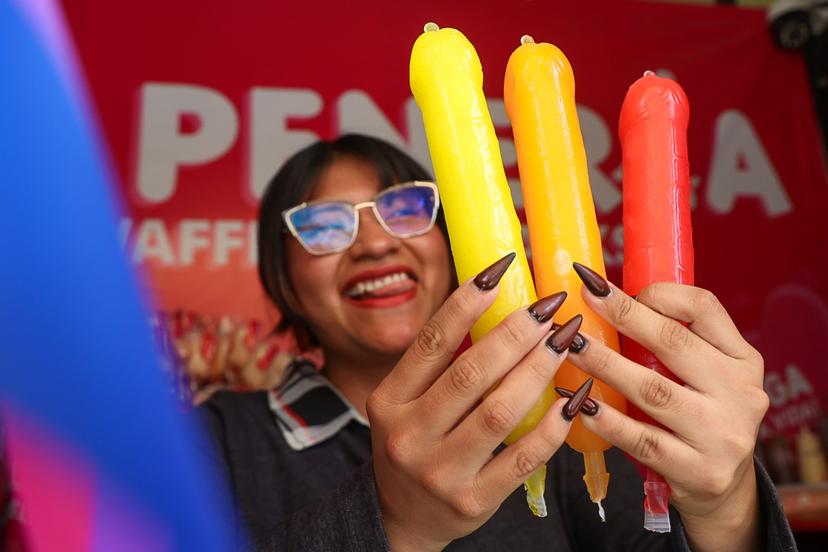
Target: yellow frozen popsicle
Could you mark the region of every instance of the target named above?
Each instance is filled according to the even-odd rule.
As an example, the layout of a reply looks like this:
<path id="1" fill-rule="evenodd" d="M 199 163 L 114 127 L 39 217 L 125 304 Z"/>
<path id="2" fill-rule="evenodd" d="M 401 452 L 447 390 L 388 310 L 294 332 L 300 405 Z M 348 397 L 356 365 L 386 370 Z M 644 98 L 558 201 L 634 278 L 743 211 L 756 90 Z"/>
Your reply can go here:
<path id="1" fill-rule="evenodd" d="M 511 252 L 518 254 L 501 282 L 498 298 L 471 330 L 472 340 L 477 340 L 513 312 L 532 303 L 536 297 L 521 236 L 521 227 L 515 211 L 502 162 L 498 143 L 482 89 L 483 76 L 480 61 L 473 47 L 463 34 L 452 28 L 440 29 L 435 23 L 429 23 L 413 46 L 410 64 L 410 85 L 415 99 L 423 114 L 429 148 L 445 214 L 458 280 L 462 282 L 474 276 L 492 262 Z M 551 383 L 539 401 L 505 442 L 512 443 L 535 427 L 555 398 L 554 389 Z M 546 516 L 544 497 L 545 467 L 531 476 L 525 485 L 529 505 L 535 515 Z"/>

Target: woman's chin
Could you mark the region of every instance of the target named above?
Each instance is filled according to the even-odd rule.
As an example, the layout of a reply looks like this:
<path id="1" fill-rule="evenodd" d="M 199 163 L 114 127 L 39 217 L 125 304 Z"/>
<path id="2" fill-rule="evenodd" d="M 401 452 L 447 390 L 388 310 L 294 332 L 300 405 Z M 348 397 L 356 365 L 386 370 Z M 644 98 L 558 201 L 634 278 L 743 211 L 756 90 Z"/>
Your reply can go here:
<path id="1" fill-rule="evenodd" d="M 385 327 L 369 335 L 363 335 L 361 340 L 366 344 L 367 348 L 377 353 L 384 355 L 401 355 L 406 351 L 413 341 L 416 336 L 416 331 L 403 331 L 394 327 Z"/>

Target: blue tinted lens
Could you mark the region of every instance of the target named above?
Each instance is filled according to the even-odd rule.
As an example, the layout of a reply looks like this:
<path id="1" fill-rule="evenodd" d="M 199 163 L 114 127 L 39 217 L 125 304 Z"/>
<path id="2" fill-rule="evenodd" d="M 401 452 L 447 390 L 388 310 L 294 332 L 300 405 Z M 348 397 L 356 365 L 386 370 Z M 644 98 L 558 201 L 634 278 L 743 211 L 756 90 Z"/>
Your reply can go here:
<path id="1" fill-rule="evenodd" d="M 290 220 L 300 240 L 308 250 L 318 253 L 324 253 L 343 248 L 350 244 L 354 234 L 355 218 L 352 206 L 341 203 L 330 202 L 313 204 L 298 210 L 290 215 Z"/>
<path id="2" fill-rule="evenodd" d="M 380 195 L 376 201 L 378 211 L 386 225 L 393 233 L 403 237 L 422 233 L 430 229 L 434 217 L 436 202 L 436 194 L 432 188 L 425 186 L 412 186 L 396 189 L 392 189 Z"/>

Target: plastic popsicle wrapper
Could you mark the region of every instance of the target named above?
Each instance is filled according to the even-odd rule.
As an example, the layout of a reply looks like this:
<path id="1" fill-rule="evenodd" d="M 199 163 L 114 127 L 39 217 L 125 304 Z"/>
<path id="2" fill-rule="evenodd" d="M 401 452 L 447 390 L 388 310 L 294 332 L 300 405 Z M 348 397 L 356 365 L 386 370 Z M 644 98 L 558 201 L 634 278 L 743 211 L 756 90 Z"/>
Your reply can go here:
<path id="1" fill-rule="evenodd" d="M 521 236 L 521 227 L 515 211 L 502 162 L 498 143 L 482 89 L 483 77 L 480 61 L 474 48 L 462 33 L 452 28 L 439 29 L 435 23 L 428 23 L 413 47 L 410 64 L 410 84 L 413 95 L 423 115 L 427 139 L 447 224 L 458 281 L 462 282 L 474 276 L 491 263 L 511 252 L 516 252 L 516 258 L 501 281 L 497 299 L 472 328 L 472 340 L 479 339 L 515 310 L 525 307 L 537 300 Z M 512 443 L 535 427 L 555 398 L 554 387 L 551 382 L 539 401 L 505 442 Z M 541 517 L 547 514 L 543 495 L 546 471 L 544 466 L 532 475 L 525 484 L 529 506 L 534 514 Z"/>
<path id="2" fill-rule="evenodd" d="M 566 290 L 568 298 L 556 315 L 562 321 L 581 313 L 584 317 L 581 330 L 618 351 L 618 338 L 615 329 L 591 311 L 580 296 L 582 284 L 571 264 L 578 261 L 605 276 L 601 239 L 589 183 L 587 161 L 575 105 L 574 75 L 567 59 L 556 46 L 546 43 L 535 43 L 531 37 L 525 36 L 508 61 L 504 85 L 504 99 L 514 136 L 529 233 L 536 287 L 540 296 Z M 591 500 L 598 505 L 600 516 L 604 519 L 602 501 L 606 496 L 609 480 L 602 454 L 611 444 L 587 430 L 577 417 L 566 442 L 584 455 L 585 481 Z M 576 390 L 589 377 L 566 360 L 556 375 L 556 385 Z M 625 400 L 621 395 L 596 378 L 591 396 L 625 412 Z"/>
<path id="3" fill-rule="evenodd" d="M 689 105 L 684 91 L 675 81 L 657 76 L 649 70 L 629 88 L 621 109 L 619 128 L 619 136 L 622 148 L 624 253 L 623 286 L 626 293 L 636 295 L 649 284 L 656 282 L 668 282 L 692 285 L 694 277 L 694 256 L 692 238 L 690 195 L 691 188 L 687 144 L 687 131 L 689 120 Z M 670 488 L 659 474 L 646 467 L 645 472 L 645 528 L 658 532 L 670 532 L 669 508 Z M 650 352 L 634 341 L 625 338 L 622 351 L 626 357 L 676 381 L 675 376 Z M 630 413 L 635 418 L 655 425 L 659 424 L 633 406 Z"/>

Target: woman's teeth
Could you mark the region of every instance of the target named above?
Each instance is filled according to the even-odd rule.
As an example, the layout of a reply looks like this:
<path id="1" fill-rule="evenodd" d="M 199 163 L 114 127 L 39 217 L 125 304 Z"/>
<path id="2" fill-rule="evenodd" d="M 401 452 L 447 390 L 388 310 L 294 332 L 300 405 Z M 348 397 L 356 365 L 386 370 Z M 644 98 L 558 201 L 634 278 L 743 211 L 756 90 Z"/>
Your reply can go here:
<path id="1" fill-rule="evenodd" d="M 409 276 L 403 272 L 388 275 L 384 277 L 366 281 L 359 282 L 348 291 L 347 295 L 351 297 L 356 297 L 368 293 L 378 291 L 389 285 L 401 282 L 409 279 Z"/>

